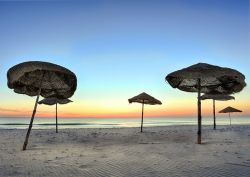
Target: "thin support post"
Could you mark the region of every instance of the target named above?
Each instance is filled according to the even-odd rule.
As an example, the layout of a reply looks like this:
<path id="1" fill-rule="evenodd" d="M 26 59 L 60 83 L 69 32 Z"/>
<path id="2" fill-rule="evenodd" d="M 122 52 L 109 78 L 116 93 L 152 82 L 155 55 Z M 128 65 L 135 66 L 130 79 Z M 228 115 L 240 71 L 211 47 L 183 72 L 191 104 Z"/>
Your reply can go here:
<path id="1" fill-rule="evenodd" d="M 58 121 L 57 116 L 58 118 L 57 113 L 57 102 L 56 104 L 56 133 L 58 133 Z"/>
<path id="2" fill-rule="evenodd" d="M 230 123 L 230 127 L 231 125 L 231 120 L 230 111 L 229 113 Z"/>
<path id="3" fill-rule="evenodd" d="M 144 101 L 143 99 L 142 108 L 142 113 L 141 126 L 141 132 L 143 132 L 143 121 L 144 107 Z"/>
<path id="4" fill-rule="evenodd" d="M 213 98 L 213 109 L 214 123 L 214 130 L 216 130 L 216 121 L 215 108 L 215 100 Z"/>
<path id="5" fill-rule="evenodd" d="M 198 99 L 197 103 L 198 109 L 198 127 L 197 136 L 198 134 L 197 139 L 197 143 L 200 144 L 201 144 L 201 118 L 202 120 L 201 113 L 201 101 L 200 97 L 201 93 L 201 82 L 199 78 L 198 81 Z"/>
<path id="6" fill-rule="evenodd" d="M 36 101 L 34 107 L 30 122 L 28 130 L 26 136 L 23 146 L 23 150 L 27 150 L 26 149 L 28 142 L 29 136 L 32 128 L 33 122 L 36 112 L 37 106 L 39 99 L 39 97 L 41 93 L 41 89 L 44 75 L 44 73 L 41 78 L 41 80 L 39 88 L 37 95 Z"/>

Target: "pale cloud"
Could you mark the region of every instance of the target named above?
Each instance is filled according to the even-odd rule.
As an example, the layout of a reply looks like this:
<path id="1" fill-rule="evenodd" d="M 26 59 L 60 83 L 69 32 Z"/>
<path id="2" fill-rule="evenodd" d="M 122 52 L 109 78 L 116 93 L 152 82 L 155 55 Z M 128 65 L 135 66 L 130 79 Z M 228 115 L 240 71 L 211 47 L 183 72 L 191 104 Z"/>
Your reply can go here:
<path id="1" fill-rule="evenodd" d="M 23 111 L 15 109 L 1 108 L 0 107 L 0 111 L 3 112 L 23 112 Z"/>

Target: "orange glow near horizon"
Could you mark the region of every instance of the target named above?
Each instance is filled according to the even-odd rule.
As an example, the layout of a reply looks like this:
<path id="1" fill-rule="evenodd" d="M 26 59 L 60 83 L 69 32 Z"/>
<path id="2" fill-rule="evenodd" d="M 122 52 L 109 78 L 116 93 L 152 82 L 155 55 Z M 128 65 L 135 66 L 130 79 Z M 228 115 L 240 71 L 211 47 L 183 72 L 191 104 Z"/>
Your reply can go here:
<path id="1" fill-rule="evenodd" d="M 83 98 L 71 99 L 75 101 L 66 105 L 58 105 L 58 117 L 71 118 L 126 118 L 141 117 L 141 113 L 142 105 L 138 103 L 129 104 L 126 99 L 123 98 L 128 96 L 127 95 L 119 97 L 111 98 L 108 99 L 104 98 L 98 99 L 94 97 L 90 99 Z M 197 117 L 197 103 L 196 94 L 192 94 L 175 90 L 169 90 L 173 92 L 168 95 L 152 95 L 157 98 L 161 98 L 162 105 L 145 105 L 144 110 L 144 117 Z M 0 117 L 30 117 L 34 106 L 35 97 L 29 97 L 25 95 L 20 95 L 10 92 L 10 94 L 13 94 L 12 98 L 1 103 L 0 110 Z M 243 111 L 244 112 L 235 114 L 237 116 L 250 116 L 250 103 L 248 99 L 248 88 L 241 94 L 235 95 L 236 100 L 224 101 L 216 101 L 216 112 L 218 116 L 225 116 L 222 114 L 218 114 L 218 111 L 228 106 L 234 107 Z M 36 117 L 55 117 L 55 106 L 38 105 L 37 110 Z M 202 101 L 202 116 L 212 116 L 212 100 Z"/>
<path id="2" fill-rule="evenodd" d="M 126 118 L 141 117 L 141 104 L 126 104 L 124 107 L 120 106 L 113 107 L 112 105 L 108 106 L 107 105 L 102 107 L 100 105 L 93 107 L 85 105 L 83 106 L 70 104 L 68 105 L 58 105 L 58 116 L 65 118 Z M 181 103 L 177 102 L 170 103 L 166 103 L 161 106 L 149 105 L 145 105 L 144 110 L 144 116 L 147 117 L 193 117 L 197 115 L 196 101 L 182 101 Z M 32 113 L 33 104 L 28 104 L 25 106 L 30 106 L 30 108 L 27 107 L 18 109 L 0 109 L 1 114 L 0 115 L 2 117 L 30 117 Z M 220 110 L 230 105 L 231 106 L 241 109 L 243 112 L 235 115 L 246 116 L 250 115 L 248 108 L 247 102 L 241 102 L 240 104 L 233 101 L 224 102 L 216 101 L 216 114 Z M 36 117 L 55 117 L 55 106 L 38 105 Z M 212 116 L 212 100 L 202 101 L 202 116 Z"/>

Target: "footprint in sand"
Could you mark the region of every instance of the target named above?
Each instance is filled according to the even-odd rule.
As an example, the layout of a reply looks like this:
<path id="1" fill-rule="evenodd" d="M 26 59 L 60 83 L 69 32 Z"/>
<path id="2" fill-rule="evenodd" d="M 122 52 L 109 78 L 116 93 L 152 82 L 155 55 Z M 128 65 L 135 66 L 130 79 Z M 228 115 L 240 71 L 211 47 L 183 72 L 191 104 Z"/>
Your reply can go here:
<path id="1" fill-rule="evenodd" d="M 63 157 L 55 157 L 56 161 L 57 160 L 63 159 Z"/>
<path id="2" fill-rule="evenodd" d="M 79 168 L 88 168 L 88 165 L 80 165 Z"/>
<path id="3" fill-rule="evenodd" d="M 101 158 L 107 158 L 109 156 L 105 155 L 102 155 Z"/>
<path id="4" fill-rule="evenodd" d="M 44 163 L 48 163 L 52 161 L 53 160 L 45 160 Z"/>

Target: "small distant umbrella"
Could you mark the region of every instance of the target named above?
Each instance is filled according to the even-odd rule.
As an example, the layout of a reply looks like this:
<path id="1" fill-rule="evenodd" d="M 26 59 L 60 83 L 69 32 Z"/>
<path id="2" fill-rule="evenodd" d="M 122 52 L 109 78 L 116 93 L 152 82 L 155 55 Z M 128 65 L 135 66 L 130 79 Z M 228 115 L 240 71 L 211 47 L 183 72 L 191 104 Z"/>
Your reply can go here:
<path id="1" fill-rule="evenodd" d="M 137 102 L 138 103 L 142 103 L 142 112 L 141 127 L 141 133 L 143 130 L 143 116 L 144 108 L 144 104 L 156 105 L 157 104 L 162 104 L 161 101 L 160 101 L 149 95 L 144 92 L 132 98 L 128 99 L 129 103 Z"/>
<path id="2" fill-rule="evenodd" d="M 52 105 L 56 105 L 56 133 L 58 133 L 58 128 L 57 113 L 57 104 L 66 104 L 72 102 L 71 100 L 64 98 L 66 99 L 59 99 L 55 97 L 50 97 L 52 98 L 45 98 L 37 103 L 39 104 Z"/>
<path id="3" fill-rule="evenodd" d="M 213 108 L 214 124 L 214 129 L 216 129 L 216 123 L 215 108 L 215 100 L 220 101 L 226 101 L 230 100 L 235 99 L 233 96 L 221 94 L 205 94 L 201 96 L 201 100 L 212 99 L 213 101 Z"/>
<path id="4" fill-rule="evenodd" d="M 230 113 L 237 112 L 242 112 L 242 111 L 235 108 L 228 106 L 230 107 L 227 107 L 224 109 L 218 112 L 221 113 L 229 113 L 230 123 L 230 127 L 231 125 L 231 118 Z"/>
<path id="5" fill-rule="evenodd" d="M 28 143 L 28 139 L 30 134 L 37 107 L 38 100 L 40 95 L 46 98 L 49 97 L 55 97 L 63 99 L 64 98 L 70 98 L 74 93 L 76 89 L 77 85 L 77 79 L 75 74 L 69 70 L 61 66 L 54 64 L 46 62 L 38 61 L 28 61 L 30 62 L 25 62 L 14 66 L 8 70 L 7 75 L 8 83 L 8 87 L 15 90 L 13 91 L 20 94 L 25 94 L 29 96 L 37 96 L 35 104 L 28 129 L 23 147 L 23 150 L 25 150 Z"/>
<path id="6" fill-rule="evenodd" d="M 199 63 L 188 67 L 171 73 L 167 75 L 165 79 L 173 88 L 177 88 L 183 91 L 190 92 L 198 92 L 198 104 L 197 102 L 198 108 L 198 130 L 197 134 L 198 134 L 197 140 L 198 144 L 201 144 L 201 104 L 200 93 L 211 93 L 228 94 L 232 94 L 241 91 L 246 85 L 245 80 L 245 76 L 241 73 L 236 70 L 228 68 L 225 68 L 217 66 L 204 63 Z"/>

